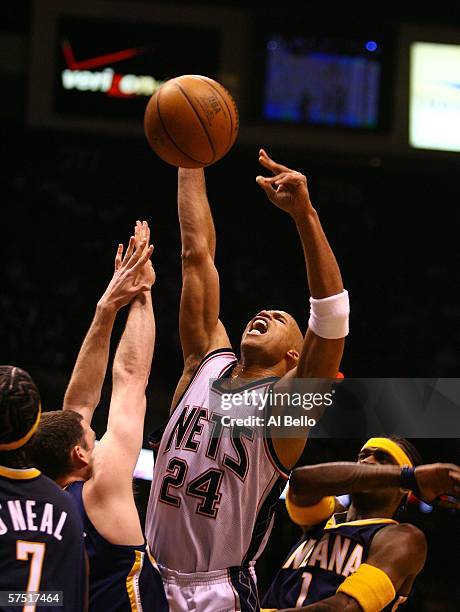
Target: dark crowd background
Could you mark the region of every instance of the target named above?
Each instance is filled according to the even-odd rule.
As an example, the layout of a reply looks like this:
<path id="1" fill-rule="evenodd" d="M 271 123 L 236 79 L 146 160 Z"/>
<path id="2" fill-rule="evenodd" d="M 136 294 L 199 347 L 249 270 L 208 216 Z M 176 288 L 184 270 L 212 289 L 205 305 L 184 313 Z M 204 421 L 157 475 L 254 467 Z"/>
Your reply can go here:
<path id="1" fill-rule="evenodd" d="M 32 373 L 40 388 L 45 409 L 59 408 L 79 347 L 92 318 L 96 304 L 111 276 L 116 245 L 128 241 L 135 219 L 147 219 L 151 225 L 157 281 L 153 291 L 158 332 L 150 386 L 146 432 L 165 421 L 168 405 L 182 366 L 177 324 L 180 284 L 180 243 L 176 209 L 176 170 L 160 161 L 149 149 L 145 139 L 32 129 L 25 124 L 26 74 L 23 83 L 18 82 L 15 105 L 0 102 L 3 158 L 1 178 L 2 210 L 0 325 L 1 362 L 18 364 Z M 457 377 L 460 348 L 460 310 L 458 291 L 460 206 L 457 161 L 416 161 L 400 156 L 341 155 L 310 150 L 307 141 L 303 150 L 291 150 L 288 143 L 268 150 L 274 158 L 307 174 L 311 197 L 339 262 L 351 300 L 351 328 L 341 369 L 349 377 Z M 218 240 L 217 261 L 222 285 L 222 317 L 236 349 L 246 321 L 264 306 L 289 310 L 304 327 L 308 317 L 308 294 L 302 250 L 291 219 L 268 202 L 254 179 L 259 172 L 257 147 L 238 144 L 226 158 L 206 171 L 208 192 L 215 219 Z M 407 610 L 452 612 L 460 598 L 457 575 L 459 542 L 458 515 L 438 509 L 423 515 L 415 504 L 408 509 L 409 519 L 423 528 L 429 540 L 429 557 Z M 257 567 L 262 593 L 299 534 L 281 504 L 271 539 Z M 315 441 L 308 445 L 303 461 L 354 460 L 362 440 Z M 459 461 L 459 440 L 417 440 L 417 445 L 426 461 Z M 18 2 L 0 23 L 0 32 L 30 36 L 31 2 Z M 99 436 L 103 433 L 110 393 L 109 372 L 95 426 Z M 137 481 L 139 508 L 144 515 L 149 482 Z M 417 15 L 417 23 L 441 23 L 440 11 Z M 125 317 L 121 313 L 112 341 L 115 348 Z M 291 3 L 296 11 L 308 11 L 306 5 Z M 452 16 L 446 11 L 444 23 L 452 25 Z"/>

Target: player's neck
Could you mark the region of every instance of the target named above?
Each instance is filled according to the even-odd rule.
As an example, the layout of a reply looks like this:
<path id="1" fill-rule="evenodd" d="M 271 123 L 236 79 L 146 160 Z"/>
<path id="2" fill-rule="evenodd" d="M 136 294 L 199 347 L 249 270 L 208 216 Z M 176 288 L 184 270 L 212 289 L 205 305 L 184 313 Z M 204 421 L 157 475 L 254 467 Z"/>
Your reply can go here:
<path id="1" fill-rule="evenodd" d="M 271 377 L 278 377 L 281 375 L 278 371 L 276 367 L 266 367 L 255 364 L 249 364 L 241 360 L 235 367 L 231 375 L 231 379 L 239 379 L 246 380 L 261 379 Z"/>
<path id="2" fill-rule="evenodd" d="M 382 506 L 371 509 L 362 510 L 357 508 L 353 503 L 348 510 L 347 515 L 347 522 L 351 521 L 378 518 L 393 518 L 394 514 L 394 508 Z"/>
<path id="3" fill-rule="evenodd" d="M 72 473 L 74 474 L 68 474 L 61 477 L 56 478 L 55 481 L 61 488 L 65 488 L 71 484 L 78 481 L 85 481 L 86 479 L 79 474 Z"/>

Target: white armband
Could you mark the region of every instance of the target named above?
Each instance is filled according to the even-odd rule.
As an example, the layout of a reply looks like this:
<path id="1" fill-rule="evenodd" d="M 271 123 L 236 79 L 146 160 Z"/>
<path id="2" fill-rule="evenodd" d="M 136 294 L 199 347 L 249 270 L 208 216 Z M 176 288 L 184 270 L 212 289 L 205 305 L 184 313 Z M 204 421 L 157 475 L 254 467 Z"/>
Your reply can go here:
<path id="1" fill-rule="evenodd" d="M 347 336 L 349 332 L 349 315 L 350 309 L 348 291 L 344 289 L 342 293 L 321 299 L 317 299 L 310 297 L 310 310 L 309 327 L 317 336 L 328 339 L 338 339 Z"/>

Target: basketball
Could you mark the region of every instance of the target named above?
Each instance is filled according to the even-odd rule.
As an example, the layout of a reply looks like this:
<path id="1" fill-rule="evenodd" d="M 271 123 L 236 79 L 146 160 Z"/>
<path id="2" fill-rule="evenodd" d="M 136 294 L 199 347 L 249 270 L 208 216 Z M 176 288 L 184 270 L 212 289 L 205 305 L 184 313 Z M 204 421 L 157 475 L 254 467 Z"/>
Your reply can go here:
<path id="1" fill-rule="evenodd" d="M 148 142 L 157 155 L 166 162 L 178 167 L 191 168 L 198 168 L 211 165 L 226 155 L 235 142 L 238 132 L 239 124 L 237 107 L 231 95 L 221 84 L 210 78 L 198 75 L 184 75 L 172 79 L 163 84 L 150 99 L 145 112 L 144 129 Z"/>

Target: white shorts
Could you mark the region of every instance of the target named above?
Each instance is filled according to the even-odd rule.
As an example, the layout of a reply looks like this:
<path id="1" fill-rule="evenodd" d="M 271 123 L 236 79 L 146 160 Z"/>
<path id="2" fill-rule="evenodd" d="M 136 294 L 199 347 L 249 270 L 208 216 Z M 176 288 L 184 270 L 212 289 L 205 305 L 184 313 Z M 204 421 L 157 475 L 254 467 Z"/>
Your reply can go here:
<path id="1" fill-rule="evenodd" d="M 184 573 L 169 569 L 159 565 L 159 570 L 162 577 L 165 591 L 170 608 L 170 612 L 259 612 L 260 606 L 257 592 L 255 571 L 252 565 L 244 568 L 236 567 L 208 572 Z"/>

